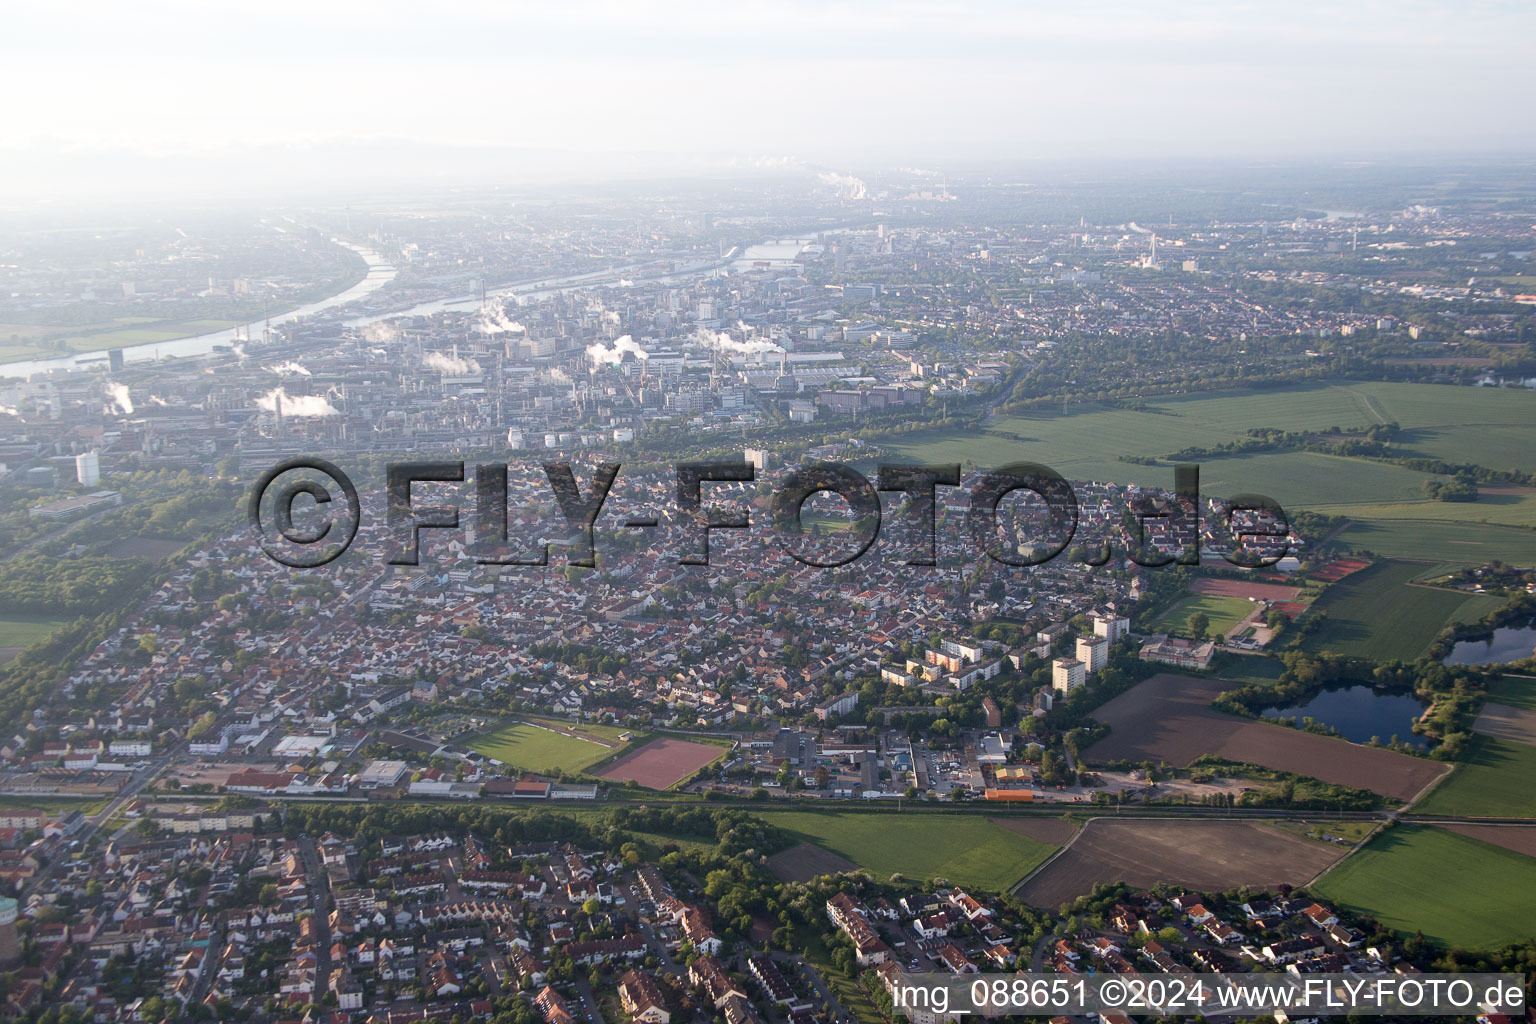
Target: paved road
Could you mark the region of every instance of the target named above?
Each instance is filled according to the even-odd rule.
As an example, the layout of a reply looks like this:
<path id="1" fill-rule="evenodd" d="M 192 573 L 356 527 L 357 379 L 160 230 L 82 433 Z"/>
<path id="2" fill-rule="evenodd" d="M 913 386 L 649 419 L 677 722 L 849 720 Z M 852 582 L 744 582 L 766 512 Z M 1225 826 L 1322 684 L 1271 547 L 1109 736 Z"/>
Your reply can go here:
<path id="1" fill-rule="evenodd" d="M 820 1003 L 831 1007 L 835 1019 L 839 1021 L 852 1021 L 856 1019 L 841 1003 L 834 992 L 812 965 L 787 953 L 773 952 L 771 956 L 780 966 L 781 972 L 788 965 L 790 974 L 797 973 L 802 978 Z"/>
<path id="2" fill-rule="evenodd" d="M 314 839 L 305 834 L 298 841 L 300 856 L 305 870 L 309 909 L 314 913 L 317 926 L 317 960 L 316 979 L 319 990 L 323 991 L 329 981 L 331 966 L 329 958 L 330 938 L 327 909 L 329 882 Z"/>
<path id="3" fill-rule="evenodd" d="M 591 1024 L 605 1024 L 605 1019 L 602 1014 L 600 1006 L 587 978 L 579 972 L 573 983 L 581 1002 L 586 1009 Z"/>
<path id="4" fill-rule="evenodd" d="M 112 819 L 179 756 L 186 745 L 182 744 L 150 761 L 148 767 L 134 774 L 133 778 L 98 813 L 86 817 L 84 826 L 71 840 L 80 842 L 83 847 L 88 839 L 104 824 Z M 55 875 L 60 866 L 70 859 L 62 853 L 49 862 L 34 876 L 23 883 L 20 890 L 22 901 L 46 881 Z"/>
<path id="5" fill-rule="evenodd" d="M 894 801 L 863 801 L 827 800 L 820 803 L 841 813 L 973 814 L 991 818 L 1030 817 L 1058 818 L 1069 813 L 1082 817 L 1114 812 L 1124 817 L 1298 819 L 1315 822 L 1400 820 L 1408 823 L 1536 825 L 1536 819 L 1513 817 L 1489 818 L 1438 814 L 1421 816 L 1410 809 L 1353 811 L 1272 808 L 1212 807 L 1201 805 L 1124 805 L 1120 808 L 1086 803 L 1049 803 L 1025 809 L 977 800 L 958 802 Z M 757 812 L 798 809 L 810 798 L 792 800 L 778 799 L 763 802 L 746 799 L 720 800 L 686 805 Z M 583 802 L 583 806 L 649 806 L 677 809 L 678 801 L 601 797 Z M 261 797 L 271 802 L 327 803 L 360 803 L 369 799 L 362 796 L 333 797 L 276 795 Z M 390 805 L 413 804 L 463 807 L 463 800 L 406 797 Z M 188 802 L 215 802 L 222 798 L 216 795 L 177 793 L 175 799 Z M 528 808 L 528 801 L 484 800 L 498 806 Z M 554 802 L 537 806 L 559 808 Z"/>

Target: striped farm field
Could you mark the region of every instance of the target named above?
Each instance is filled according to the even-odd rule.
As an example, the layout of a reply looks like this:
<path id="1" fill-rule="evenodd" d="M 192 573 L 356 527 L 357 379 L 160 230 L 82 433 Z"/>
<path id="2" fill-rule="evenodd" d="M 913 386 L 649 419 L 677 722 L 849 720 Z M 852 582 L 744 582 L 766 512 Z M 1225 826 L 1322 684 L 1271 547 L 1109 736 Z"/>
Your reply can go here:
<path id="1" fill-rule="evenodd" d="M 1326 613 L 1324 625 L 1305 639 L 1304 646 L 1308 651 L 1324 651 L 1376 660 L 1417 658 L 1447 624 L 1458 619 L 1465 608 L 1479 613 L 1497 606 L 1499 599 L 1411 584 L 1423 568 L 1410 562 L 1387 560 L 1350 575 L 1332 585 L 1312 606 L 1312 613 Z"/>

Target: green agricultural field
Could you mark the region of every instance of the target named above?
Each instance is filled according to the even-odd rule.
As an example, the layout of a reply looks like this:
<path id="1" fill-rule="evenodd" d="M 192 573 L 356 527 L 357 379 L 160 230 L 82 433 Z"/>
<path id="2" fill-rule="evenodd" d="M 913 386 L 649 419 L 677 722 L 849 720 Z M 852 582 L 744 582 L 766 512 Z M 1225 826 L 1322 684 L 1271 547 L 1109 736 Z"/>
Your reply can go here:
<path id="1" fill-rule="evenodd" d="M 1531 444 L 1531 423 L 1486 423 L 1436 426 L 1410 429 L 1401 432 L 1394 446 L 1401 448 L 1402 456 L 1433 458 L 1455 463 L 1468 463 L 1536 473 L 1536 453 Z M 1479 410 L 1469 409 L 1467 414 L 1471 419 L 1479 416 Z M 1479 400 L 1468 404 L 1474 406 L 1480 404 Z"/>
<path id="2" fill-rule="evenodd" d="M 1423 501 L 1317 506 L 1318 510 L 1334 515 L 1367 520 L 1407 520 L 1449 525 L 1470 523 L 1531 529 L 1536 526 L 1536 491 L 1523 490 L 1493 493 L 1485 490 L 1477 502 L 1449 502 Z"/>
<path id="3" fill-rule="evenodd" d="M 1536 711 L 1536 678 L 1525 676 L 1506 676 L 1486 686 L 1487 700 L 1501 704 Z"/>
<path id="4" fill-rule="evenodd" d="M 1467 756 L 1457 764 L 1451 775 L 1439 783 L 1414 809 L 1416 813 L 1452 815 L 1474 817 L 1536 817 L 1536 747 L 1488 736 L 1479 735 L 1469 744 Z"/>
<path id="5" fill-rule="evenodd" d="M 1357 853 L 1345 859 L 1313 887 L 1322 898 L 1372 917 L 1403 934 L 1422 930 L 1425 935 L 1456 947 L 1489 949 L 1536 936 L 1536 923 L 1527 901 L 1511 896 L 1536 892 L 1536 859 L 1430 826 L 1396 826 L 1379 834 Z"/>
<path id="6" fill-rule="evenodd" d="M 617 747 L 560 733 L 526 722 L 514 721 L 482 734 L 471 741 L 471 747 L 482 754 L 518 768 L 536 772 L 552 773 L 558 771 L 579 772 L 617 752 Z"/>
<path id="7" fill-rule="evenodd" d="M 1536 530 L 1468 522 L 1448 523 L 1444 521 L 1384 519 L 1352 522 L 1335 540 L 1356 550 L 1366 550 L 1385 557 L 1427 560 L 1439 563 L 1482 564 L 1496 559 L 1523 565 L 1536 563 Z"/>
<path id="8" fill-rule="evenodd" d="M 979 816 L 913 812 L 900 814 L 845 811 L 841 812 L 764 812 L 762 816 L 770 823 L 800 835 L 802 839 L 843 856 L 865 868 L 881 881 L 898 872 L 914 881 L 942 877 L 955 884 L 997 892 L 1006 891 L 1053 852 L 1054 847 L 995 824 Z"/>
<path id="9" fill-rule="evenodd" d="M 1536 470 L 1536 456 L 1517 447 L 1519 439 L 1536 424 L 1536 393 L 1504 389 L 1478 389 L 1438 385 L 1372 382 L 1240 390 L 1144 399 L 1135 410 L 1100 404 L 1031 413 L 997 418 L 984 436 L 959 439 L 985 448 L 993 441 L 1011 446 L 1014 458 L 1035 458 L 1053 465 L 1052 458 L 1082 457 L 1159 456 L 1190 447 L 1210 447 L 1242 438 L 1252 428 L 1276 428 L 1298 431 L 1355 430 L 1394 421 L 1406 429 L 1400 445 L 1408 456 L 1475 462 L 1500 468 L 1518 468 L 1524 459 Z M 972 454 L 955 452 L 954 459 L 972 458 L 985 465 L 985 450 Z M 1493 449 L 1481 443 L 1490 433 L 1500 438 Z M 1007 440 L 1001 434 L 1018 434 L 1020 441 Z M 1509 461 L 1494 456 L 1507 453 Z"/>
<path id="10" fill-rule="evenodd" d="M 1377 660 L 1400 659 L 1409 661 L 1419 656 L 1439 632 L 1471 601 L 1490 608 L 1497 605 L 1497 599 L 1409 584 L 1422 568 L 1411 563 L 1387 560 L 1353 574 L 1332 585 L 1312 607 L 1327 614 L 1326 622 L 1302 642 L 1308 651 L 1325 651 Z"/>
<path id="11" fill-rule="evenodd" d="M 1199 594 L 1188 596 L 1159 618 L 1156 624 L 1156 630 L 1189 636 L 1189 620 L 1196 614 L 1204 612 L 1209 621 L 1206 633 L 1212 637 L 1225 634 L 1254 611 L 1257 605 L 1241 598 Z"/>
<path id="12" fill-rule="evenodd" d="M 1497 469 L 1536 471 L 1536 391 L 1372 382 L 1233 391 L 1147 399 L 1135 409 L 1096 404 L 996 418 L 983 429 L 918 431 L 882 443 L 900 454 L 929 462 L 958 462 L 985 469 L 1016 461 L 1044 462 L 1070 479 L 1172 486 L 1172 466 L 1147 466 L 1119 461 L 1121 456 L 1160 457 L 1191 447 L 1212 447 L 1242 439 L 1250 428 L 1268 427 L 1299 431 L 1354 430 L 1393 421 L 1405 428 L 1395 446 L 1403 457 L 1474 463 Z M 1536 561 L 1536 530 L 1521 528 L 1536 526 L 1536 493 L 1486 493 L 1478 503 L 1426 503 L 1422 490 L 1427 474 L 1376 461 L 1308 452 L 1279 452 L 1201 460 L 1202 492 L 1213 495 L 1252 491 L 1269 495 L 1287 509 L 1307 508 L 1362 519 L 1340 540 L 1384 555 L 1466 563 L 1498 558 L 1520 562 Z"/>
<path id="13" fill-rule="evenodd" d="M 1158 456 L 1169 450 L 1165 446 L 1135 443 L 1137 419 L 1151 414 L 1116 410 L 1111 413 L 1056 417 L 1061 422 L 1042 432 L 1037 424 L 1014 419 L 1000 421 L 998 429 L 1015 431 L 1022 436 L 1061 435 L 1054 440 L 1023 442 L 986 434 L 980 436 L 956 431 L 918 432 L 882 443 L 917 462 L 957 462 L 985 469 L 1019 461 L 1041 462 L 1071 480 L 1096 480 L 1172 488 L 1173 465 L 1149 466 L 1117 461 L 1120 454 Z M 1381 463 L 1310 452 L 1278 452 L 1200 460 L 1202 494 L 1264 493 L 1286 508 L 1316 508 L 1343 503 L 1422 500 L 1425 474 Z M 1112 437 L 1127 433 L 1133 438 L 1123 446 L 1112 443 Z M 1098 434 L 1118 420 L 1118 429 Z M 1147 426 L 1155 434 L 1159 424 Z"/>
<path id="14" fill-rule="evenodd" d="M 1484 429 L 1494 427 L 1527 427 L 1536 422 L 1536 392 L 1511 389 L 1472 388 L 1449 385 L 1369 382 L 1345 386 L 1347 390 L 1379 410 L 1384 420 L 1414 430 L 1440 428 Z M 1451 458 L 1457 453 L 1429 443 L 1421 446 L 1426 455 L 1439 458 Z"/>
<path id="15" fill-rule="evenodd" d="M 15 647 L 26 647 L 47 637 L 69 620 L 56 618 L 16 616 L 0 619 L 0 648 Z"/>

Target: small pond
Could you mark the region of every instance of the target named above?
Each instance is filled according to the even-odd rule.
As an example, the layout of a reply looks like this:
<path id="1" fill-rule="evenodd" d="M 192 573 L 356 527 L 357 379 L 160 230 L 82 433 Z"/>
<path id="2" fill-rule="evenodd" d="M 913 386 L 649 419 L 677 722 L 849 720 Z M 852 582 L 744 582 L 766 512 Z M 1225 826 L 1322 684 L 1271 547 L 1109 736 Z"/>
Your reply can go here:
<path id="1" fill-rule="evenodd" d="M 1379 693 L 1368 686 L 1357 685 L 1341 689 L 1324 691 L 1304 704 L 1291 707 L 1266 709 L 1263 713 L 1267 718 L 1289 718 L 1299 723 L 1308 716 L 1318 723 L 1332 728 L 1345 738 L 1360 743 L 1368 742 L 1374 737 L 1388 743 L 1394 735 L 1401 741 L 1420 747 L 1427 745 L 1423 739 L 1413 734 L 1412 725 L 1427 707 L 1411 694 L 1394 695 Z"/>
<path id="2" fill-rule="evenodd" d="M 1445 659 L 1445 665 L 1483 665 L 1504 663 L 1531 657 L 1536 646 L 1536 626 L 1501 627 L 1494 630 L 1492 637 L 1486 640 L 1459 640 Z"/>

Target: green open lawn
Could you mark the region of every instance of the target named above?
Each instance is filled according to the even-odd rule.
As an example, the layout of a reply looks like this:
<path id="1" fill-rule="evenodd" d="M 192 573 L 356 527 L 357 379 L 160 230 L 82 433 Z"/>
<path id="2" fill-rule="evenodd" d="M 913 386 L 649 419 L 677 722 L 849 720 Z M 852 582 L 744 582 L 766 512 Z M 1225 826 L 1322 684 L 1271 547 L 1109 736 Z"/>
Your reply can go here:
<path id="1" fill-rule="evenodd" d="M 470 742 L 471 747 L 484 755 L 525 770 L 549 773 L 558 771 L 579 772 L 615 753 L 618 747 L 562 734 L 527 722 L 514 721 L 482 734 Z"/>
<path id="2" fill-rule="evenodd" d="M 1264 822 L 1267 826 L 1322 842 L 1330 841 L 1329 837 L 1345 840 L 1350 843 L 1358 843 L 1380 826 L 1378 821 L 1332 821 L 1312 822 L 1288 819 Z"/>
<path id="3" fill-rule="evenodd" d="M 137 317 L 123 317 L 109 322 L 77 326 L 43 326 L 27 325 L 24 330 L 8 324 L 0 328 L 0 337 L 7 340 L 0 344 L 0 359 L 54 358 L 84 352 L 162 342 L 212 333 L 236 326 L 237 321 L 215 319 L 165 320 Z"/>
<path id="4" fill-rule="evenodd" d="M 1216 675 L 1223 679 L 1241 683 L 1263 686 L 1273 685 L 1284 672 L 1284 666 L 1279 660 L 1270 657 L 1222 652 L 1217 655 L 1212 667 Z"/>
<path id="5" fill-rule="evenodd" d="M 1312 886 L 1320 896 L 1357 912 L 1366 913 L 1401 933 L 1423 932 L 1452 946 L 1487 949 L 1536 936 L 1536 914 L 1532 914 L 1528 895 L 1536 890 L 1536 859 L 1429 826 L 1399 826 L 1384 831 Z"/>
<path id="6" fill-rule="evenodd" d="M 686 837 L 631 830 L 627 830 L 629 834 L 648 846 L 647 852 L 652 859 L 660 858 L 662 847 L 671 845 L 688 852 L 706 853 L 715 850 L 717 843 L 707 842 L 696 837 Z"/>
<path id="7" fill-rule="evenodd" d="M 1498 599 L 1409 584 L 1423 567 L 1411 563 L 1386 560 L 1353 574 L 1330 586 L 1313 606 L 1313 613 L 1326 612 L 1327 619 L 1321 627 L 1302 642 L 1305 649 L 1315 652 L 1325 651 L 1378 660 L 1396 659 L 1411 660 L 1419 656 L 1438 633 L 1470 603 L 1484 611 L 1498 605 Z"/>
<path id="8" fill-rule="evenodd" d="M 69 620 L 58 618 L 19 616 L 0 617 L 0 647 L 25 647 L 44 639 Z"/>
<path id="9" fill-rule="evenodd" d="M 1536 747 L 1488 736 L 1478 735 L 1471 741 L 1465 759 L 1458 763 L 1451 775 L 1442 781 L 1414 808 L 1414 812 L 1479 817 L 1536 817 Z"/>
<path id="10" fill-rule="evenodd" d="M 1055 848 L 1000 826 L 978 816 L 935 813 L 803 812 L 763 812 L 768 822 L 796 833 L 807 841 L 839 854 L 869 870 L 878 879 L 884 881 L 897 872 L 916 882 L 942 876 L 952 883 L 995 892 L 1006 891 L 1048 856 Z"/>
<path id="11" fill-rule="evenodd" d="M 1213 637 L 1224 635 L 1257 608 L 1255 604 L 1241 598 L 1196 594 L 1185 598 L 1158 619 L 1156 626 L 1157 630 L 1189 636 L 1189 620 L 1196 614 L 1203 612 L 1209 620 L 1205 635 Z"/>

